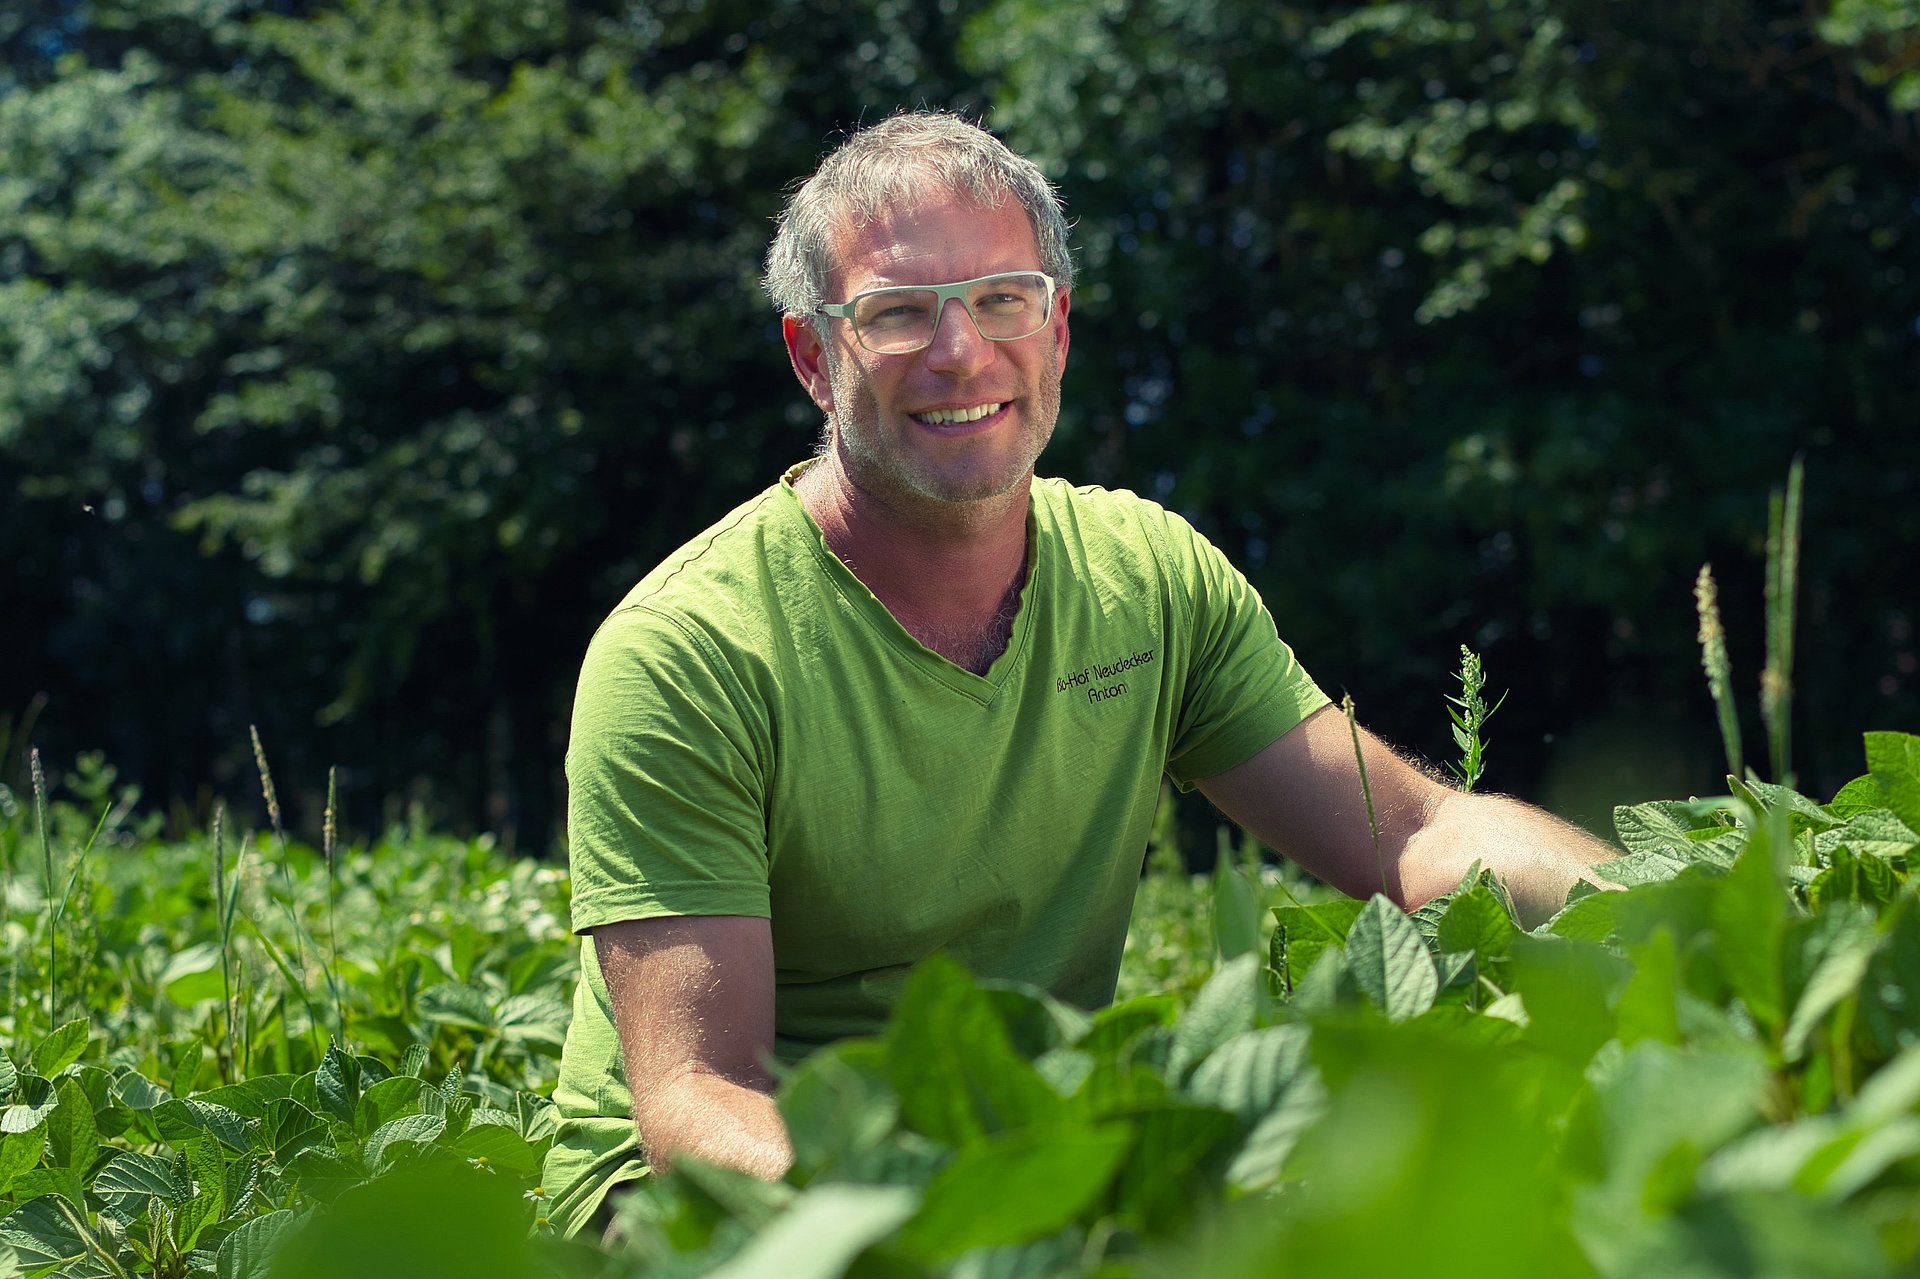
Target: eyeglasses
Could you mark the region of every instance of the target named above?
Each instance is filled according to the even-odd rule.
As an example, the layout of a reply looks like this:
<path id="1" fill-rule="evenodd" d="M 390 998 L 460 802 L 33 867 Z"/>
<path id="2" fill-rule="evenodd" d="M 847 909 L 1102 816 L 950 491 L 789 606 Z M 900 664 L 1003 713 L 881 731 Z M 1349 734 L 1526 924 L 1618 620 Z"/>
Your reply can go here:
<path id="1" fill-rule="evenodd" d="M 814 313 L 847 319 L 860 345 L 877 354 L 907 354 L 931 345 L 949 299 L 959 299 L 982 336 L 993 341 L 1013 341 L 1033 335 L 1048 324 L 1053 307 L 1056 282 L 1044 273 L 1032 271 L 1001 274 L 936 286 L 880 288 L 861 292 L 845 303 L 821 304 Z"/>

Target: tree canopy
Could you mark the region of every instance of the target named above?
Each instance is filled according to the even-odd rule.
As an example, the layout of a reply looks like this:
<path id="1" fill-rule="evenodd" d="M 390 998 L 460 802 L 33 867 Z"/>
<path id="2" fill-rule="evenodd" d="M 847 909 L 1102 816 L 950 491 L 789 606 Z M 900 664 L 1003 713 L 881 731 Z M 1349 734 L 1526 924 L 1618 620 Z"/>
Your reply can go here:
<path id="1" fill-rule="evenodd" d="M 1061 432 L 1042 470 L 1141 491 L 1190 515 L 1246 568 L 1310 670 L 1394 740 L 1440 753 L 1446 671 L 1464 641 L 1514 695 L 1493 783 L 1537 787 L 1552 753 L 1534 744 L 1627 706 L 1655 725 L 1710 724 L 1687 589 L 1704 559 L 1721 573 L 1737 678 L 1757 679 L 1765 494 L 1803 454 L 1808 474 L 1799 743 L 1813 777 L 1844 771 L 1860 730 L 1920 721 L 1912 573 L 1920 520 L 1920 10 L 1907 0 L 1714 0 L 1660 7 L 1601 0 L 1264 4 L 1243 0 L 670 0 L 30 0 L 0 17 L 0 549 L 9 565 L 0 648 L 0 716 L 47 696 L 36 739 L 55 760 L 98 746 L 165 801 L 251 769 L 245 726 L 257 722 L 284 775 L 312 787 L 338 762 L 350 807 L 426 796 L 461 824 L 516 828 L 537 847 L 555 831 L 566 714 L 579 657 L 596 621 L 656 559 L 807 453 L 819 424 L 790 379 L 757 272 L 783 190 L 850 126 L 911 106 L 979 115 L 1060 183 L 1082 266 Z"/>

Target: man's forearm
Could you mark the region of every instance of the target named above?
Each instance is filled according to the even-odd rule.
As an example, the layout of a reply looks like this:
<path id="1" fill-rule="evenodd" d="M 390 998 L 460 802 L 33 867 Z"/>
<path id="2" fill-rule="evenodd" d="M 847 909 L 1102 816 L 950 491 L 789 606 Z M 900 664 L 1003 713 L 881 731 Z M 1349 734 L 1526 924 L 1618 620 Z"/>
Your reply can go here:
<path id="1" fill-rule="evenodd" d="M 1507 886 L 1523 924 L 1532 927 L 1547 920 L 1562 906 L 1572 886 L 1584 879 L 1606 885 L 1589 871 L 1594 864 L 1619 855 L 1619 849 L 1538 808 L 1507 797 L 1459 793 L 1446 797 L 1430 814 L 1424 826 L 1408 840 L 1402 864 L 1407 869 L 1407 905 L 1411 907 L 1454 888 L 1475 860 L 1492 872 Z M 1411 867 L 1421 868 L 1416 883 Z"/>
<path id="2" fill-rule="evenodd" d="M 778 1180 L 793 1163 L 793 1152 L 784 1122 L 773 1096 L 714 1074 L 689 1072 L 660 1083 L 635 1101 L 636 1122 L 647 1159 L 656 1171 L 667 1172 L 676 1156 L 688 1155 L 767 1180 Z"/>

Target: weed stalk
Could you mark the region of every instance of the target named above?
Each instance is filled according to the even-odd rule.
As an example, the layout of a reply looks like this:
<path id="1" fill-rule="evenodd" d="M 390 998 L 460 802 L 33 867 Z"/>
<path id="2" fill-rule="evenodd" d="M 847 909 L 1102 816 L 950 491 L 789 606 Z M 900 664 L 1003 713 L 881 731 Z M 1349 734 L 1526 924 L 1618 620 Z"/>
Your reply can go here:
<path id="1" fill-rule="evenodd" d="M 306 976 L 307 972 L 304 949 L 303 931 L 296 908 L 297 896 L 291 870 L 291 857 L 273 781 L 256 724 L 249 725 L 250 737 L 271 826 L 279 853 L 279 867 L 284 888 L 281 905 L 288 918 L 294 951 L 293 970 L 299 974 L 298 979 L 288 974 L 289 981 L 295 981 L 305 1000 Z M 307 1002 L 310 1016 L 309 1034 L 317 1057 L 320 1052 L 318 1035 L 319 1019 L 313 1015 L 310 998 Z M 265 940 L 264 934 L 256 928 L 256 934 Z"/>
<path id="2" fill-rule="evenodd" d="M 1458 674 L 1461 686 L 1460 696 L 1447 696 L 1447 712 L 1452 724 L 1453 737 L 1462 754 L 1461 762 L 1448 768 L 1460 779 L 1462 791 L 1470 793 L 1484 773 L 1485 742 L 1482 735 L 1485 723 L 1504 703 L 1506 692 L 1489 708 L 1483 698 L 1484 674 L 1480 656 L 1463 644 L 1460 649 L 1461 665 Z"/>
<path id="3" fill-rule="evenodd" d="M 335 1038 L 344 1045 L 346 1041 L 344 1029 L 344 1006 L 336 976 L 339 964 L 336 922 L 336 888 L 335 871 L 337 828 L 336 768 L 330 766 L 328 777 L 328 794 L 323 826 L 323 857 L 327 883 L 327 920 L 329 955 L 328 978 L 335 1005 Z"/>
<path id="4" fill-rule="evenodd" d="M 1776 490 L 1770 499 L 1765 598 L 1767 656 L 1760 683 L 1761 711 L 1768 735 L 1773 781 L 1790 789 L 1797 782 L 1791 768 L 1791 715 L 1794 624 L 1796 605 L 1803 477 L 1803 462 L 1797 456 L 1791 465 L 1785 495 Z"/>
<path id="5" fill-rule="evenodd" d="M 1697 577 L 1694 591 L 1699 622 L 1698 641 L 1702 650 L 1702 662 L 1716 710 L 1729 774 L 1736 779 L 1743 775 L 1743 753 L 1740 729 L 1731 689 L 1731 668 L 1717 602 L 1717 589 L 1709 563 L 1703 565 Z"/>
<path id="6" fill-rule="evenodd" d="M 1355 754 L 1371 838 L 1374 848 L 1382 895 L 1390 897 L 1380 843 L 1376 812 L 1373 800 L 1358 727 L 1354 703 L 1350 693 L 1343 693 L 1342 708 L 1348 724 Z"/>
<path id="7" fill-rule="evenodd" d="M 39 753 L 36 747 L 31 753 L 30 769 L 43 862 L 45 891 L 48 898 L 48 913 L 49 927 L 48 1024 L 49 1030 L 56 1024 L 54 1018 L 57 999 L 58 975 L 58 931 L 54 924 L 51 899 L 54 888 L 53 856 L 46 812 L 47 788 Z"/>
<path id="8" fill-rule="evenodd" d="M 213 875 L 213 888 L 220 940 L 225 1050 L 222 1066 L 222 1080 L 231 1083 L 234 1077 L 228 1072 L 238 1067 L 235 1043 L 232 960 L 232 909 L 224 871 L 224 803 L 216 802 L 212 813 Z"/>

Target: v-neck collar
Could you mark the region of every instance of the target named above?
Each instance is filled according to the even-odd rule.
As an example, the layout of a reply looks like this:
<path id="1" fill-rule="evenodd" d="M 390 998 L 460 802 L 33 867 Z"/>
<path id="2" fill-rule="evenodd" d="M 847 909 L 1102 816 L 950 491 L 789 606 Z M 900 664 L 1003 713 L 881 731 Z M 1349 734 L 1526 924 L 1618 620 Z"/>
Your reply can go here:
<path id="1" fill-rule="evenodd" d="M 1030 499 L 1027 516 L 1027 569 L 1007 645 L 983 675 L 972 672 L 926 646 L 912 634 L 832 550 L 820 525 L 806 508 L 793 483 L 813 460 L 797 463 L 781 476 L 779 488 L 794 517 L 801 521 L 824 576 L 851 609 L 867 623 L 881 643 L 922 673 L 960 694 L 983 705 L 991 704 L 1025 661 L 1035 620 L 1036 600 L 1045 597 L 1037 588 L 1043 573 L 1050 571 L 1050 561 L 1041 553 L 1036 505 Z"/>

